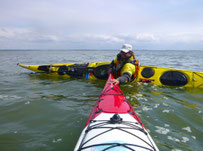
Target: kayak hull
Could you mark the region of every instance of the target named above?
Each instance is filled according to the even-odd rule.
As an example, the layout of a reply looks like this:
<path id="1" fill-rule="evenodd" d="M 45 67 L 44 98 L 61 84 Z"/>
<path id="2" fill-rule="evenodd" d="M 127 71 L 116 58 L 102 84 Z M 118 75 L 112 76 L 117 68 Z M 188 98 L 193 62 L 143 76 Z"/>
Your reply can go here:
<path id="1" fill-rule="evenodd" d="M 203 72 L 201 72 L 186 70 L 170 68 L 157 67 L 153 66 L 140 66 L 140 68 L 137 76 L 132 82 L 152 83 L 152 84 L 169 86 L 188 87 L 203 88 Z M 18 64 L 19 66 L 30 70 L 36 72 L 44 73 L 47 76 L 59 77 L 68 78 L 83 78 L 92 80 L 96 80 L 100 79 L 105 80 L 108 78 L 108 70 L 110 66 L 110 62 L 96 62 L 92 63 L 75 63 L 63 64 L 41 65 L 28 65 Z"/>
<path id="2" fill-rule="evenodd" d="M 97 151 L 104 150 L 117 151 L 121 150 L 122 151 L 129 150 L 150 151 L 148 150 L 155 151 L 159 151 L 156 145 L 149 134 L 141 121 L 130 104 L 129 103 L 124 96 L 123 93 L 118 86 L 110 83 L 110 80 L 113 78 L 111 74 L 101 94 L 94 107 L 84 128 L 76 145 L 75 151 L 88 151 L 92 150 Z"/>

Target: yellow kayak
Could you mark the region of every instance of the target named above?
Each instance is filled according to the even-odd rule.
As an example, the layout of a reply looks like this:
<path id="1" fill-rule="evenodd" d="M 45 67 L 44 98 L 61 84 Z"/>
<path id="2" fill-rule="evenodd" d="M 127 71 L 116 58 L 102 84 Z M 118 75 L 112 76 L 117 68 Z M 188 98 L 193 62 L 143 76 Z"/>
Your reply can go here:
<path id="1" fill-rule="evenodd" d="M 186 70 L 170 68 L 159 67 L 151 66 L 140 66 L 140 68 L 138 74 L 136 78 L 133 82 L 137 82 L 150 83 L 158 85 L 172 86 L 189 87 L 203 88 L 203 72 L 201 72 Z M 108 78 L 108 72 L 107 72 L 110 66 L 110 62 L 94 62 L 92 63 L 76 63 L 60 64 L 38 65 L 28 65 L 18 64 L 19 66 L 30 70 L 36 72 L 44 73 L 48 76 L 58 76 L 66 78 L 83 78 L 87 79 L 94 80 L 100 79 L 105 80 Z"/>

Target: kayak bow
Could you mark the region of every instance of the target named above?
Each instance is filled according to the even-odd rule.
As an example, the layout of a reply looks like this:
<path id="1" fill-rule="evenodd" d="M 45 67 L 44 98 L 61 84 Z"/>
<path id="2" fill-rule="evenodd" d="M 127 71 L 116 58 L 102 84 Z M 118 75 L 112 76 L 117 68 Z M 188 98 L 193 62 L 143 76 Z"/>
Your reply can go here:
<path id="1" fill-rule="evenodd" d="M 99 151 L 103 150 L 120 151 L 125 151 L 129 150 L 133 151 L 137 150 L 142 151 L 159 151 L 156 145 L 152 139 L 141 121 L 128 101 L 127 101 L 118 85 L 115 85 L 109 82 L 114 76 L 110 75 L 103 90 L 92 111 L 87 122 L 75 147 L 75 151 Z"/>

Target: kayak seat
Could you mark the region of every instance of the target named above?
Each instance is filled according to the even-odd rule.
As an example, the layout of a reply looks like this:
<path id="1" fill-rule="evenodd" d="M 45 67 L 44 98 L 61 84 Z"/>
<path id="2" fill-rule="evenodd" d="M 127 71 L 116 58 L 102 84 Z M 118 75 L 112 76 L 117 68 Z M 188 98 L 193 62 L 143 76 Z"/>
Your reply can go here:
<path id="1" fill-rule="evenodd" d="M 168 71 L 164 73 L 160 78 L 160 80 L 163 85 L 174 86 L 183 86 L 187 84 L 188 82 L 188 77 L 183 72 L 177 71 Z"/>
<path id="2" fill-rule="evenodd" d="M 49 65 L 42 65 L 38 67 L 38 70 L 45 71 L 45 72 L 49 72 L 50 71 L 50 67 L 52 66 Z"/>
<path id="3" fill-rule="evenodd" d="M 149 78 L 153 76 L 155 72 L 154 69 L 147 67 L 143 69 L 141 73 L 141 75 L 145 78 Z"/>
<path id="4" fill-rule="evenodd" d="M 66 74 L 73 78 L 83 78 L 86 73 L 88 73 L 88 64 L 72 64 L 74 65 L 65 66 L 61 66 L 58 71 L 58 74 L 62 75 Z"/>
<path id="5" fill-rule="evenodd" d="M 107 80 L 109 75 L 108 72 L 109 68 L 110 70 L 110 65 L 108 64 L 106 65 L 101 65 L 95 68 L 93 72 L 93 74 L 97 79 L 106 80 Z"/>

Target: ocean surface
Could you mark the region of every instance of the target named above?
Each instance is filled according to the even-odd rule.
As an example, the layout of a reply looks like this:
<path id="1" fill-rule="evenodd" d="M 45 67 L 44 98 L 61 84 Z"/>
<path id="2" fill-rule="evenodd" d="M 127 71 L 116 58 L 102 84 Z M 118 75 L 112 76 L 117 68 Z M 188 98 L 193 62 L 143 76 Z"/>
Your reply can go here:
<path id="1" fill-rule="evenodd" d="M 48 78 L 19 67 L 16 65 L 17 63 L 28 64 L 49 64 L 79 62 L 110 62 L 116 55 L 119 51 L 109 50 L 11 50 L 1 50 L 0 55 L 0 151 L 72 151 L 92 109 L 104 86 L 105 81 L 91 81 L 83 79 L 58 79 Z M 203 151 L 203 89 L 191 88 L 162 87 L 153 85 L 145 85 L 133 83 L 120 86 L 125 95 L 150 133 L 150 134 L 161 151 Z M 203 51 L 198 51 L 140 50 L 134 52 L 142 65 L 149 65 L 185 69 L 199 71 L 203 71 Z"/>

